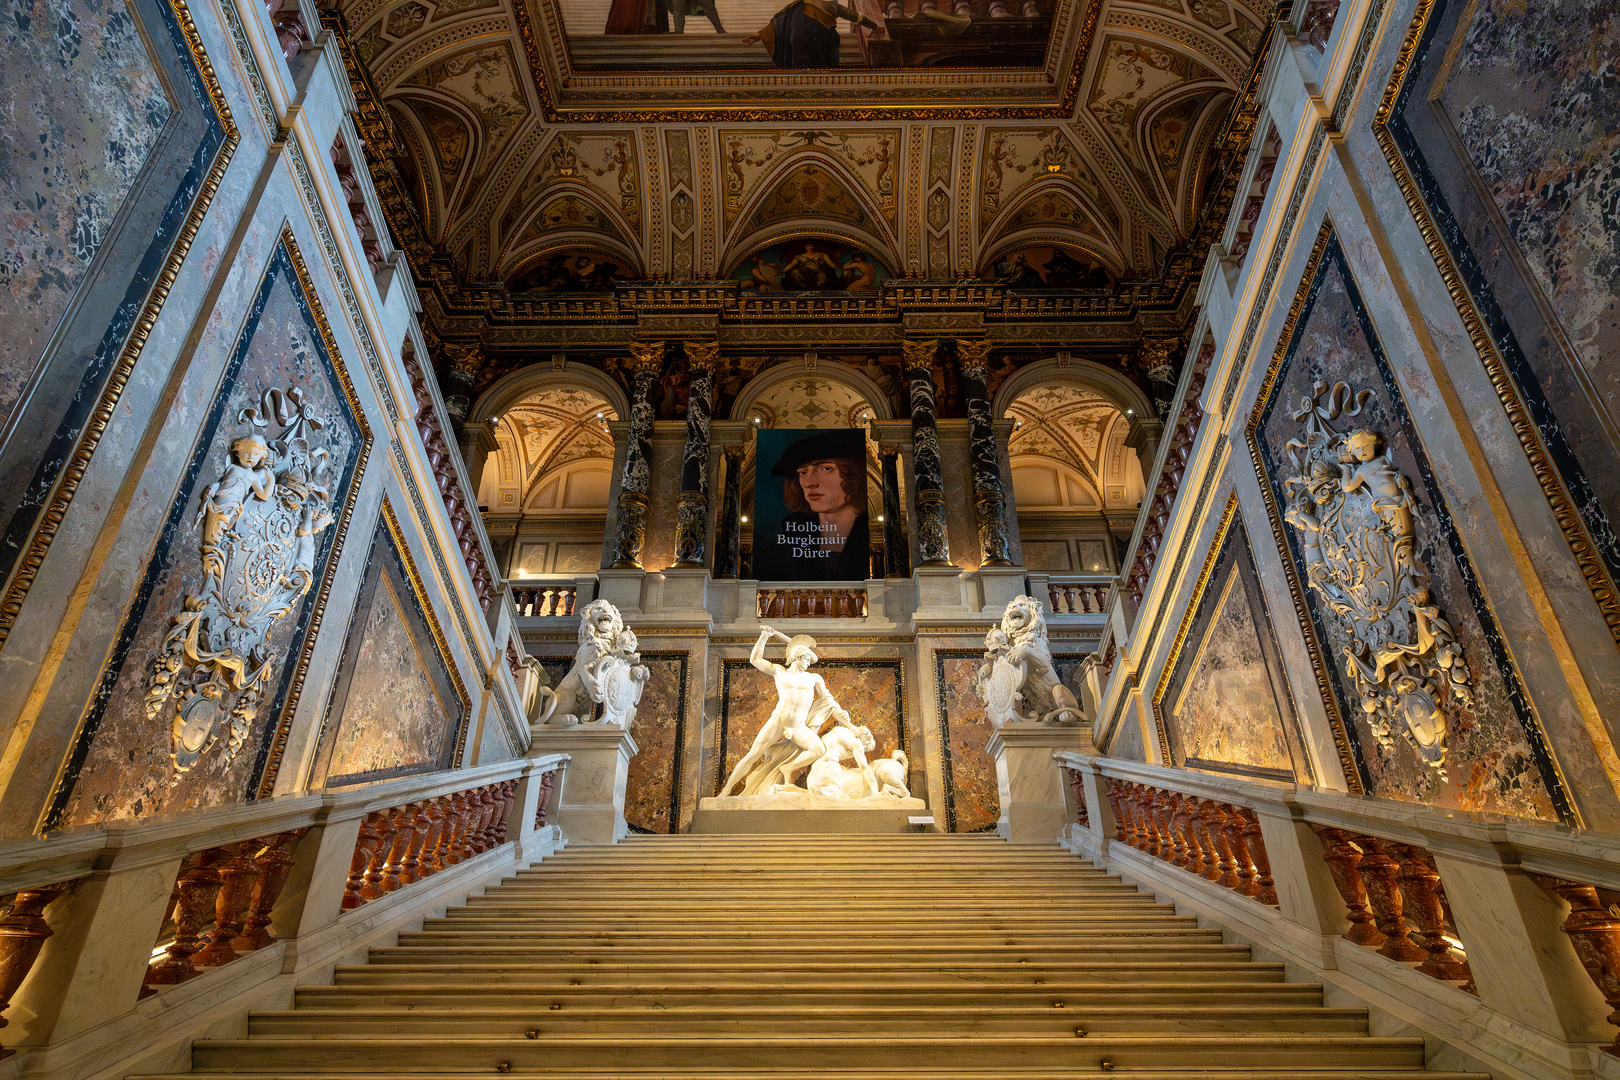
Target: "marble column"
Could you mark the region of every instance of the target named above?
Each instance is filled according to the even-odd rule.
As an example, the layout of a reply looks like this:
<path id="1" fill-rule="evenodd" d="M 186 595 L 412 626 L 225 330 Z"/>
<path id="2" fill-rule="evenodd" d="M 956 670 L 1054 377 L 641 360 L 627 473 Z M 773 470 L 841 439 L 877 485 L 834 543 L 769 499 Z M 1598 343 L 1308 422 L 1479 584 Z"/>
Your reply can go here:
<path id="1" fill-rule="evenodd" d="M 908 554 L 904 542 L 898 466 L 899 448 L 891 444 L 880 444 L 879 454 L 882 467 L 882 501 L 884 520 L 884 577 L 908 577 Z"/>
<path id="2" fill-rule="evenodd" d="M 446 342 L 443 347 L 444 356 L 448 364 L 447 379 L 441 386 L 447 417 L 451 422 L 453 433 L 459 443 L 472 404 L 473 393 L 478 373 L 483 366 L 483 356 L 479 342 Z"/>
<path id="3" fill-rule="evenodd" d="M 628 443 L 620 488 L 613 569 L 641 569 L 641 557 L 646 533 L 652 433 L 655 413 L 651 398 L 653 386 L 661 370 L 664 348 L 663 342 L 634 343 L 630 347 L 635 360 L 635 368 Z"/>
<path id="4" fill-rule="evenodd" d="M 982 566 L 1011 566 L 1004 485 L 988 389 L 987 359 L 990 348 L 989 341 L 958 340 L 956 344 L 969 422 L 970 464 L 974 493 L 974 504 L 981 550 Z"/>
<path id="5" fill-rule="evenodd" d="M 741 518 L 741 474 L 743 465 L 744 445 L 740 444 L 727 444 L 723 449 L 725 471 L 721 510 L 717 527 L 715 578 L 735 578 L 740 576 Z"/>
<path id="6" fill-rule="evenodd" d="M 943 482 L 936 427 L 937 416 L 932 374 L 938 342 L 934 340 L 914 341 L 903 341 L 904 362 L 909 385 L 913 446 L 914 495 L 916 508 L 914 522 L 923 567 L 947 567 L 952 565 L 949 550 Z"/>
<path id="7" fill-rule="evenodd" d="M 686 342 L 684 346 L 690 372 L 690 385 L 679 502 L 677 512 L 676 567 L 683 569 L 703 569 L 706 562 L 706 542 L 708 519 L 708 470 L 710 451 L 710 432 L 715 364 L 719 347 L 717 342 Z"/>

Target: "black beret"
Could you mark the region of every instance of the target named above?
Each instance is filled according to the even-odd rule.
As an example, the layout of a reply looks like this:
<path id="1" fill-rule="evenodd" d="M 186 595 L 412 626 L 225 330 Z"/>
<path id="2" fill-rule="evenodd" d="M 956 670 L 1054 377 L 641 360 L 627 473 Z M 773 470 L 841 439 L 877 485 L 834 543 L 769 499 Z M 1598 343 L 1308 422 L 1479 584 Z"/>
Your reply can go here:
<path id="1" fill-rule="evenodd" d="M 790 445 L 772 469 L 770 474 L 785 478 L 793 478 L 801 466 L 816 461 L 838 459 L 863 460 L 865 453 L 865 431 L 860 429 L 836 429 L 805 438 Z"/>

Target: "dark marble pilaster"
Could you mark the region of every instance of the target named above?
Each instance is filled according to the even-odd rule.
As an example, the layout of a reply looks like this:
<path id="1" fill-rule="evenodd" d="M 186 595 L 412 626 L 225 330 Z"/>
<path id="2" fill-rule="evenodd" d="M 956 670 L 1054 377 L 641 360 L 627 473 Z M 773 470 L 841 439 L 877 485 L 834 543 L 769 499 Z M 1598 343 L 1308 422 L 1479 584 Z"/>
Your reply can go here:
<path id="1" fill-rule="evenodd" d="M 662 368 L 664 346 L 662 342 L 632 344 L 630 348 L 635 359 L 635 369 L 631 409 L 629 439 L 620 488 L 613 569 L 641 569 L 641 557 L 646 535 L 652 433 L 655 414 L 651 399 L 653 386 Z"/>
<path id="2" fill-rule="evenodd" d="M 453 433 L 459 442 L 471 408 L 476 380 L 483 363 L 482 349 L 477 342 L 446 342 L 442 350 L 448 366 L 447 377 L 441 386 L 447 417 L 451 421 Z"/>
<path id="3" fill-rule="evenodd" d="M 737 578 L 740 574 L 741 524 L 741 474 L 743 466 L 744 445 L 740 444 L 727 444 L 723 449 L 725 471 L 721 507 L 717 526 L 715 578 Z"/>
<path id="4" fill-rule="evenodd" d="M 909 560 L 904 541 L 898 465 L 899 447 L 881 443 L 879 453 L 882 470 L 882 502 L 884 518 L 884 571 L 886 577 L 908 577 Z"/>
<path id="5" fill-rule="evenodd" d="M 688 362 L 690 378 L 680 497 L 677 513 L 676 568 L 701 569 L 706 562 L 706 538 L 708 519 L 708 468 L 710 453 L 710 432 L 715 363 L 719 347 L 717 342 L 704 343 L 686 342 L 684 346 Z"/>
<path id="6" fill-rule="evenodd" d="M 969 423 L 970 465 L 974 490 L 974 504 L 981 550 L 982 565 L 991 566 L 1011 565 L 1003 479 L 989 395 L 986 362 L 990 348 L 989 341 L 958 340 L 956 344 Z"/>
<path id="7" fill-rule="evenodd" d="M 916 509 L 914 520 L 923 567 L 945 567 L 951 565 L 947 532 L 945 499 L 936 425 L 937 417 L 932 374 L 938 342 L 934 340 L 914 341 L 903 341 L 904 360 L 909 386 L 913 447 L 914 492 Z"/>

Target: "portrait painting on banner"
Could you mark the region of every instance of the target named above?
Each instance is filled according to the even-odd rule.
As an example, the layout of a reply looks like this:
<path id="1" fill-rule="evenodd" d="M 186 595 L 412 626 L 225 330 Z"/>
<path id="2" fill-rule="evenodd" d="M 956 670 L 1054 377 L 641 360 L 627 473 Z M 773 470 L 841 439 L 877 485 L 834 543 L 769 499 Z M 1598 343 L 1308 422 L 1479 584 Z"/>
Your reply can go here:
<path id="1" fill-rule="evenodd" d="M 256 797 L 269 778 L 280 727 L 307 656 L 304 644 L 323 614 L 317 606 L 371 438 L 294 252 L 286 237 L 274 251 L 167 517 L 43 820 L 48 828 L 237 803 Z"/>
<path id="2" fill-rule="evenodd" d="M 1304 631 L 1319 641 L 1323 671 L 1342 723 L 1349 777 L 1372 795 L 1458 809 L 1554 819 L 1570 815 L 1567 793 L 1462 542 L 1337 238 L 1324 225 L 1297 298 L 1293 334 L 1280 344 L 1268 392 L 1256 406 L 1248 432 L 1269 491 L 1272 525 L 1293 564 L 1293 582 L 1310 617 Z"/>
<path id="3" fill-rule="evenodd" d="M 807 581 L 863 581 L 869 572 L 871 536 L 865 429 L 836 428 L 832 429 L 774 429 L 757 431 L 754 512 L 753 575 L 762 582 Z"/>

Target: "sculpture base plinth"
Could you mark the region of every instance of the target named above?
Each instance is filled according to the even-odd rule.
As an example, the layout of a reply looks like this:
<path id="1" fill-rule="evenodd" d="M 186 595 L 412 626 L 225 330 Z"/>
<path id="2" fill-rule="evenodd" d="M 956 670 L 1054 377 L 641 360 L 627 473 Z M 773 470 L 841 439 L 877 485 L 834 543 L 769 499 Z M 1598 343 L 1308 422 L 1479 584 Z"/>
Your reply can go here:
<path id="1" fill-rule="evenodd" d="M 762 795 L 701 798 L 689 830 L 695 834 L 793 834 L 844 835 L 901 833 L 916 831 L 907 818 L 926 814 L 927 806 L 924 800 L 883 795 L 854 800 L 831 799 L 805 792 L 782 792 Z"/>
<path id="2" fill-rule="evenodd" d="M 1000 807 L 997 832 L 1003 839 L 1016 843 L 1055 843 L 1070 818 L 1065 799 L 1065 776 L 1052 755 L 1055 750 L 1093 752 L 1090 726 L 1059 726 L 1028 723 L 1007 724 L 992 736 L 986 749 L 996 762 Z"/>
<path id="3" fill-rule="evenodd" d="M 569 844 L 615 844 L 629 835 L 624 810 L 629 760 L 639 749 L 627 729 L 618 725 L 584 724 L 571 726 L 531 725 L 530 756 L 563 752 L 569 759 L 557 805 L 556 824 Z"/>

